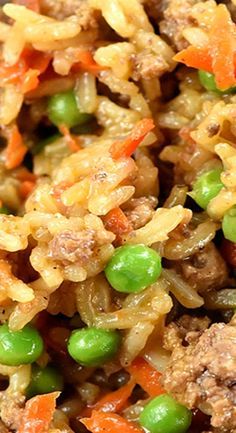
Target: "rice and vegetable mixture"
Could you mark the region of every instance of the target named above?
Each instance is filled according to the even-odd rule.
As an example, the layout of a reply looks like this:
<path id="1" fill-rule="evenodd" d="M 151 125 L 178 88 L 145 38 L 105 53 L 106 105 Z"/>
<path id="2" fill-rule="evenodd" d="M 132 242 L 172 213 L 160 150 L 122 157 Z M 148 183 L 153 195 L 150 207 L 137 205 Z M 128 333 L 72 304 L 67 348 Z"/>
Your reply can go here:
<path id="1" fill-rule="evenodd" d="M 0 39 L 1 43 L 0 76 L 0 358 L 0 433 L 184 433 L 189 432 L 236 433 L 236 428 L 236 239 L 236 25 L 236 0 L 222 2 L 190 0 L 15 0 L 1 3 Z"/>

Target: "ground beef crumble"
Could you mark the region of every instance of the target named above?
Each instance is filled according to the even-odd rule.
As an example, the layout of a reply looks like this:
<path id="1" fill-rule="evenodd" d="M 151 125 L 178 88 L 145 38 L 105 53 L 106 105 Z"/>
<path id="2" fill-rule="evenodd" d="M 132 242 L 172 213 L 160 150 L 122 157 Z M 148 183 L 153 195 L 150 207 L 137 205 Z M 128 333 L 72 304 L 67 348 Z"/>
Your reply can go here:
<path id="1" fill-rule="evenodd" d="M 225 262 L 220 253 L 216 247 L 213 242 L 208 243 L 203 250 L 198 252 L 186 260 L 180 261 L 176 264 L 179 272 L 181 273 L 186 281 L 199 292 L 204 292 L 213 289 L 219 289 L 223 287 L 227 284 L 228 276 L 228 271 L 227 266 Z"/>
<path id="2" fill-rule="evenodd" d="M 169 364 L 163 376 L 163 381 L 166 391 L 170 393 L 180 402 L 190 408 L 198 408 L 210 415 L 211 415 L 211 423 L 213 427 L 222 431 L 235 431 L 236 427 L 236 326 L 232 323 L 228 324 L 220 323 L 210 325 L 210 329 L 187 332 L 184 340 L 186 345 L 182 344 L 180 333 L 174 328 L 174 324 L 169 325 L 166 332 L 166 347 L 173 350 Z M 172 332 L 172 338 L 169 337 Z"/>

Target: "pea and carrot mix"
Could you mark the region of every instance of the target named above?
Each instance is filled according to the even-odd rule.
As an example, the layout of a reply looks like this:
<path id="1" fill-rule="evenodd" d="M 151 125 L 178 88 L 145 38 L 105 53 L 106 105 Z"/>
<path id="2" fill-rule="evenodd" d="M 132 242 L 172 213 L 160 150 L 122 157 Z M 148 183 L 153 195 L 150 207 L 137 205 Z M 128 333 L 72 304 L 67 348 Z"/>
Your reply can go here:
<path id="1" fill-rule="evenodd" d="M 0 0 L 0 404 L 0 433 L 236 433 L 236 0 Z"/>

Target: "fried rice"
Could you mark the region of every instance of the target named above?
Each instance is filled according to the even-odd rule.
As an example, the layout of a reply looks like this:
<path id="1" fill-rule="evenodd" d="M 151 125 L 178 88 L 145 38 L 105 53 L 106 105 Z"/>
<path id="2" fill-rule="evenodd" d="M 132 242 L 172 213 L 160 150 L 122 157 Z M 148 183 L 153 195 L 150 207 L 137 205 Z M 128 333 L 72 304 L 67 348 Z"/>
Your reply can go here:
<path id="1" fill-rule="evenodd" d="M 0 357 L 0 433 L 119 433 L 186 433 L 234 433 L 236 429 L 236 282 L 235 278 L 236 258 L 236 74 L 236 1 L 161 0 L 15 0 L 1 3 L 0 39 L 1 45 L 0 72 Z M 167 414 L 166 430 L 159 413 L 155 412 L 151 428 L 144 415 L 158 398 L 167 398 L 187 412 L 190 421 L 178 428 L 178 415 Z M 28 340 L 18 346 L 17 337 L 34 331 L 44 346 L 35 358 L 27 348 Z M 117 337 L 118 346 L 112 356 L 106 356 L 99 335 Z M 80 335 L 91 335 L 77 357 L 72 341 Z M 83 361 L 93 343 L 91 329 L 98 340 L 92 350 L 101 356 L 96 362 Z M 151 257 L 155 257 L 153 272 L 157 276 L 151 277 Z M 135 253 L 145 251 L 141 259 Z"/>

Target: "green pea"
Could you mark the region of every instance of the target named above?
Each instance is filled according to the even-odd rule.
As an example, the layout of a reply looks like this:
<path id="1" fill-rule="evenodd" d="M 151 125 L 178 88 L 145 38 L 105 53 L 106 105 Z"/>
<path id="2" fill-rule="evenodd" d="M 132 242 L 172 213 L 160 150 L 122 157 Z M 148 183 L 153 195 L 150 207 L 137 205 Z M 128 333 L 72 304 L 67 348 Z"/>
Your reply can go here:
<path id="1" fill-rule="evenodd" d="M 218 89 L 217 85 L 216 84 L 214 74 L 201 70 L 199 70 L 198 73 L 199 78 L 200 82 L 205 89 L 219 94 L 230 93 L 235 93 L 236 91 L 236 87 L 231 87 L 227 89 L 223 90 Z"/>
<path id="2" fill-rule="evenodd" d="M 233 206 L 231 209 L 226 212 L 223 218 L 222 224 L 222 228 L 224 236 L 226 239 L 231 241 L 232 242 L 236 243 L 236 206 Z"/>
<path id="3" fill-rule="evenodd" d="M 68 344 L 68 351 L 71 356 L 74 360 L 82 365 L 87 366 L 101 366 L 105 362 L 112 359 L 116 354 L 119 348 L 121 337 L 120 339 L 120 334 L 116 331 L 111 331 L 92 327 L 90 328 L 85 328 L 73 331 L 69 339 Z"/>
<path id="4" fill-rule="evenodd" d="M 113 288 L 118 291 L 128 293 L 139 292 L 155 282 L 157 280 L 161 273 L 162 268 L 160 255 L 154 250 L 141 244 L 136 245 L 127 245 L 117 248 L 113 256 L 105 268 L 105 272 L 107 279 Z"/>
<path id="5" fill-rule="evenodd" d="M 5 206 L 1 206 L 3 207 L 0 207 L 0 214 L 5 214 L 9 215 L 11 213 L 9 209 Z"/>
<path id="6" fill-rule="evenodd" d="M 83 124 L 90 120 L 92 116 L 86 113 L 82 113 L 78 108 L 74 92 L 72 91 L 66 91 L 68 92 L 60 93 L 56 94 L 50 97 L 48 101 L 48 116 L 52 123 L 58 126 L 63 124 L 69 127 L 69 128 L 74 126 Z"/>
<path id="7" fill-rule="evenodd" d="M 7 324 L 5 324 L 0 326 L 0 363 L 6 365 L 13 366 L 17 366 L 23 364 L 28 364 L 32 363 L 38 359 L 41 354 L 43 350 L 43 341 L 40 335 L 36 329 L 29 325 L 27 325 L 22 329 L 18 331 L 10 331 Z"/>
<path id="8" fill-rule="evenodd" d="M 220 191 L 224 185 L 223 184 L 220 178 L 222 170 L 220 169 L 214 169 L 204 173 L 200 176 L 197 179 L 193 186 L 193 191 L 189 194 L 195 201 L 198 205 L 204 209 L 206 209 L 209 203 Z"/>
<path id="9" fill-rule="evenodd" d="M 47 138 L 40 141 L 33 146 L 31 151 L 33 155 L 35 155 L 41 152 L 47 145 L 52 144 L 52 143 L 62 137 L 61 136 L 60 134 L 55 134 Z"/>
<path id="10" fill-rule="evenodd" d="M 56 391 L 61 391 L 63 388 L 63 378 L 61 374 L 57 370 L 51 366 L 48 366 L 44 368 L 41 368 L 37 365 L 32 365 L 31 381 L 26 391 L 27 398 L 30 398 L 36 395 L 40 394 L 44 394 Z"/>
<path id="11" fill-rule="evenodd" d="M 180 404 L 170 396 L 167 394 L 163 394 L 151 400 L 145 407 L 140 416 L 139 421 L 142 427 L 147 430 L 151 433 L 185 433 L 188 429 L 191 423 L 192 416 L 191 411 L 184 406 Z"/>

